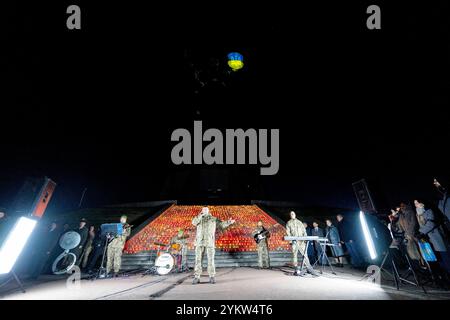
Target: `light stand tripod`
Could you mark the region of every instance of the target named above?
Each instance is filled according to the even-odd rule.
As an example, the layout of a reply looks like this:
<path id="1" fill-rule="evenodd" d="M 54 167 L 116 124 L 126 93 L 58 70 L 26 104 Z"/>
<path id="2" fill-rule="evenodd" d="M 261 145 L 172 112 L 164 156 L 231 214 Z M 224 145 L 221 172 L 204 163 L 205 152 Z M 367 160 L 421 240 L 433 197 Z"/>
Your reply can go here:
<path id="1" fill-rule="evenodd" d="M 408 255 L 401 251 L 401 249 L 393 245 L 391 245 L 387 250 L 380 266 L 380 270 L 390 275 L 393 279 L 395 283 L 397 290 L 400 290 L 400 286 L 403 282 L 417 287 L 421 287 L 425 294 L 427 293 L 423 285 L 420 285 L 415 272 L 412 266 Z M 404 257 L 408 267 L 405 274 L 403 275 L 400 274 L 394 257 L 391 250 L 398 250 L 403 257 Z M 392 272 L 389 272 L 385 267 L 386 262 L 390 262 Z M 411 281 L 406 278 L 412 274 L 414 281 Z"/>
<path id="2" fill-rule="evenodd" d="M 110 233 L 107 233 L 105 239 L 105 244 L 103 250 L 103 254 L 101 264 L 97 274 L 97 278 L 106 278 L 106 269 L 104 266 L 105 258 L 107 250 L 109 237 L 110 237 Z"/>
<path id="3" fill-rule="evenodd" d="M 101 264 L 97 272 L 93 274 L 90 278 L 90 280 L 102 279 L 106 278 L 106 269 L 104 266 L 105 260 L 108 244 L 110 233 L 106 233 L 105 238 L 105 240 L 103 249 L 103 253 L 102 257 Z"/>
<path id="4" fill-rule="evenodd" d="M 18 285 L 23 293 L 27 293 L 26 292 L 22 283 L 14 271 L 11 270 L 10 273 L 10 277 L 4 283 L 0 284 L 0 288 L 3 287 L 10 282 L 14 280 Z"/>

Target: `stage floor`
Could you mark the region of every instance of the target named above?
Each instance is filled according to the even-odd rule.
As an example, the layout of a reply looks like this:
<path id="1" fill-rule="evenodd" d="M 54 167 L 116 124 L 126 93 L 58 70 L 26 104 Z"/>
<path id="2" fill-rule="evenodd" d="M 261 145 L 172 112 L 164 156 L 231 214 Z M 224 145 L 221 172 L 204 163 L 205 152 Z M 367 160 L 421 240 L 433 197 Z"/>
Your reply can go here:
<path id="1" fill-rule="evenodd" d="M 288 273 L 289 269 L 260 270 L 252 268 L 240 267 L 242 268 L 223 268 L 217 269 L 216 284 L 209 284 L 207 276 L 202 277 L 200 285 L 192 285 L 192 273 L 174 274 L 166 276 L 152 276 L 132 275 L 124 277 L 91 281 L 87 280 L 82 280 L 75 284 L 67 283 L 66 279 L 45 276 L 37 282 L 25 284 L 27 291 L 25 295 L 17 290 L 0 292 L 0 299 L 9 300 L 13 299 L 98 300 L 128 300 L 132 299 L 145 300 L 212 300 L 237 300 L 276 300 L 280 299 L 295 300 L 307 300 L 311 299 L 326 300 L 334 300 L 347 299 L 356 300 L 437 299 L 450 299 L 450 292 L 440 291 L 429 289 L 428 294 L 424 294 L 423 291 L 412 286 L 401 287 L 400 292 L 389 286 L 379 286 L 360 280 L 364 273 L 349 268 L 337 269 L 337 276 L 327 272 L 319 277 L 295 277 Z"/>

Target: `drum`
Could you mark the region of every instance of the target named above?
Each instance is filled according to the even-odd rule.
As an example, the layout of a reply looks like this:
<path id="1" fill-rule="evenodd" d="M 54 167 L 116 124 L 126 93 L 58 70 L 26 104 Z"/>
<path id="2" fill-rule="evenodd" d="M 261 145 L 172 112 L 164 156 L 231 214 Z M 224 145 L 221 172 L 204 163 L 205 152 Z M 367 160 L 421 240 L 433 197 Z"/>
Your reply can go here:
<path id="1" fill-rule="evenodd" d="M 155 264 L 156 272 L 160 275 L 165 275 L 169 273 L 173 268 L 174 266 L 174 259 L 172 255 L 168 253 L 163 253 L 156 259 Z"/>

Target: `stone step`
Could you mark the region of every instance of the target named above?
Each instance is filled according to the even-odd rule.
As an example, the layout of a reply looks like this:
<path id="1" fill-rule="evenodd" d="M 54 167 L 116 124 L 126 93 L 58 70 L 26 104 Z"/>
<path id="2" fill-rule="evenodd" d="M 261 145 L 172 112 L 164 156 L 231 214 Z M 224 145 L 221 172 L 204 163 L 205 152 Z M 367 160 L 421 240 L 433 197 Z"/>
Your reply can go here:
<path id="1" fill-rule="evenodd" d="M 220 251 L 218 250 L 215 255 L 215 263 L 216 267 L 254 267 L 258 266 L 257 252 L 239 252 L 233 253 Z M 127 254 L 122 256 L 122 270 L 130 270 L 151 267 L 154 263 L 156 252 L 144 252 L 137 254 Z M 271 266 L 283 266 L 291 262 L 292 258 L 292 254 L 287 251 L 273 251 L 269 253 L 271 264 Z M 193 268 L 195 260 L 195 255 L 194 251 L 188 251 L 187 260 L 188 266 Z M 203 259 L 203 264 L 206 268 L 207 260 L 206 253 Z"/>

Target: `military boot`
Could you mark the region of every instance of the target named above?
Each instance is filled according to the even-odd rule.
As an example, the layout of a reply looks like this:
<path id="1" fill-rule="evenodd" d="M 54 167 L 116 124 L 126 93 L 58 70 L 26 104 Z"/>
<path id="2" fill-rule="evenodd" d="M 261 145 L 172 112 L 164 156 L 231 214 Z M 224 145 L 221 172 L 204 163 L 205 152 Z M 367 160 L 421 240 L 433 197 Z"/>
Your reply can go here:
<path id="1" fill-rule="evenodd" d="M 215 277 L 210 277 L 210 282 L 211 284 L 215 284 L 216 282 Z"/>
<path id="2" fill-rule="evenodd" d="M 194 278 L 192 283 L 193 285 L 198 284 L 200 283 L 200 279 L 198 278 Z"/>

